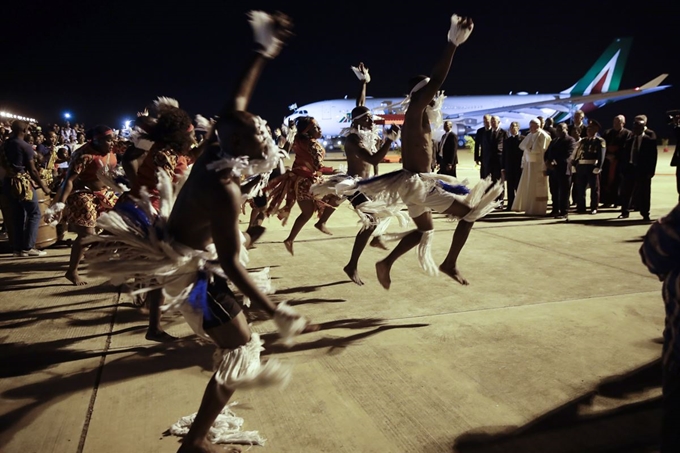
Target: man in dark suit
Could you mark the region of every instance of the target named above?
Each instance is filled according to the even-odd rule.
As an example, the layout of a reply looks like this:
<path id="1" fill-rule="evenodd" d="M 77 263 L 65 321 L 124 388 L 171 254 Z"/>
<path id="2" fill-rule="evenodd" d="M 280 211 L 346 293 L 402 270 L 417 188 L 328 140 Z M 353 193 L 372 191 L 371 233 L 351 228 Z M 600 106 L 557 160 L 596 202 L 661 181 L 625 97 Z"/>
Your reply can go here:
<path id="1" fill-rule="evenodd" d="M 510 210 L 515 198 L 521 176 L 522 170 L 521 161 L 522 163 L 523 152 L 519 147 L 519 145 L 525 137 L 520 132 L 519 122 L 511 122 L 509 130 L 509 134 L 507 135 L 503 144 L 503 176 L 507 184 L 507 193 L 508 199 L 507 210 Z"/>
<path id="2" fill-rule="evenodd" d="M 629 208 L 633 194 L 636 193 L 636 205 L 645 222 L 650 220 L 651 189 L 651 182 L 654 175 L 657 162 L 657 156 L 656 134 L 646 127 L 647 119 L 646 115 L 637 115 L 634 120 L 631 137 L 626 142 L 620 163 L 623 171 L 622 202 L 620 219 L 629 218 Z"/>
<path id="3" fill-rule="evenodd" d="M 569 200 L 571 181 L 571 156 L 576 146 L 576 142 L 574 138 L 568 135 L 568 127 L 566 123 L 559 123 L 556 129 L 557 138 L 553 139 L 545 153 L 544 159 L 548 175 L 550 191 L 552 200 L 552 209 L 550 216 L 567 219 L 568 217 Z"/>
<path id="4" fill-rule="evenodd" d="M 441 159 L 439 163 L 440 167 L 438 173 L 456 177 L 456 168 L 458 161 L 457 155 L 458 143 L 458 137 L 452 130 L 452 121 L 445 121 L 443 127 L 445 132 L 439 144 L 439 155 Z"/>
<path id="5" fill-rule="evenodd" d="M 489 174 L 488 166 L 484 163 L 487 158 L 489 143 L 491 132 L 491 115 L 488 114 L 483 116 L 484 127 L 478 129 L 475 136 L 474 159 L 475 163 L 480 166 L 480 178 L 483 179 Z"/>
<path id="6" fill-rule="evenodd" d="M 672 119 L 671 124 L 673 125 L 676 142 L 674 153 L 671 160 L 670 165 L 676 168 L 676 189 L 678 193 L 680 202 L 680 111 L 671 111 L 672 115 Z"/>
<path id="7" fill-rule="evenodd" d="M 584 121 L 585 117 L 585 113 L 581 109 L 575 111 L 573 115 L 572 121 L 569 125 L 568 129 L 569 133 L 572 137 L 579 136 L 582 138 L 587 138 L 587 127 Z"/>
<path id="8" fill-rule="evenodd" d="M 551 140 L 555 140 L 557 138 L 558 134 L 557 128 L 554 125 L 554 119 L 550 117 L 549 117 L 544 121 L 543 130 L 544 130 L 548 133 L 551 138 Z M 540 118 L 542 117 L 537 117 Z"/>
<path id="9" fill-rule="evenodd" d="M 613 120 L 613 127 L 604 133 L 603 137 L 606 141 L 607 149 L 603 168 L 601 182 L 601 197 L 602 207 L 618 206 L 622 203 L 620 201 L 621 181 L 621 171 L 618 166 L 620 165 L 620 155 L 622 154 L 624 146 L 632 133 L 629 129 L 625 128 L 625 115 L 616 115 Z"/>
<path id="10" fill-rule="evenodd" d="M 507 136 L 507 132 L 500 127 L 501 120 L 499 116 L 491 116 L 491 132 L 489 142 L 488 164 L 489 174 L 494 182 L 501 180 L 503 168 L 503 145 L 504 141 Z M 500 208 L 503 209 L 504 192 L 498 198 L 501 203 Z"/>

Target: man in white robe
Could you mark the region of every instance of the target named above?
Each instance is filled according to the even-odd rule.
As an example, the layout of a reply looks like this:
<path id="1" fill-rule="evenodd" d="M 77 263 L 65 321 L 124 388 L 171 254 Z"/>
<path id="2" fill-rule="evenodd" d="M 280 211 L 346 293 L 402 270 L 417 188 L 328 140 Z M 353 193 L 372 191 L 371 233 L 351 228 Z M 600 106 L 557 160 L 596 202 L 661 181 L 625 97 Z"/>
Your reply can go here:
<path id="1" fill-rule="evenodd" d="M 522 166 L 522 173 L 515 199 L 512 206 L 512 211 L 520 211 L 532 216 L 545 216 L 547 211 L 548 193 L 546 170 L 544 160 L 544 154 L 551 140 L 550 135 L 540 128 L 540 122 L 537 118 L 530 120 L 530 132 L 518 146 L 523 151 Z"/>

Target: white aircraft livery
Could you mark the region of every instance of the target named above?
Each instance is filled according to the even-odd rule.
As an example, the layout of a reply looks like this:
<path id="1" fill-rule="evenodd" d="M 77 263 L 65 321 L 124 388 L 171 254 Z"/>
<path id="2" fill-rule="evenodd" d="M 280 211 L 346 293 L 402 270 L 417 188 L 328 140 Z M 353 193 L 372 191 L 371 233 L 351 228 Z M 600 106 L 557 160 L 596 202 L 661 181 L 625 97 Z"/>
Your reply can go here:
<path id="1" fill-rule="evenodd" d="M 482 119 L 485 114 L 498 115 L 502 121 L 501 127 L 507 129 L 512 121 L 518 121 L 521 129 L 528 129 L 530 120 L 538 116 L 551 117 L 558 123 L 569 119 L 574 111 L 582 109 L 586 114 L 608 103 L 662 90 L 671 86 L 660 84 L 669 74 L 663 74 L 639 87 L 620 90 L 619 86 L 633 38 L 617 38 L 611 44 L 582 78 L 570 88 L 554 94 L 529 94 L 522 92 L 505 95 L 447 96 L 444 101 L 442 109 L 443 118 L 452 121 L 462 146 L 464 142 L 464 136 L 474 134 L 482 124 Z M 342 129 L 350 126 L 350 112 L 356 105 L 356 100 L 344 98 L 316 102 L 299 107 L 293 105 L 294 112 L 283 120 L 287 122 L 301 116 L 312 116 L 318 121 L 326 138 L 340 137 Z M 404 103 L 404 95 L 391 98 L 377 98 L 367 97 L 366 105 L 387 124 L 403 123 Z"/>

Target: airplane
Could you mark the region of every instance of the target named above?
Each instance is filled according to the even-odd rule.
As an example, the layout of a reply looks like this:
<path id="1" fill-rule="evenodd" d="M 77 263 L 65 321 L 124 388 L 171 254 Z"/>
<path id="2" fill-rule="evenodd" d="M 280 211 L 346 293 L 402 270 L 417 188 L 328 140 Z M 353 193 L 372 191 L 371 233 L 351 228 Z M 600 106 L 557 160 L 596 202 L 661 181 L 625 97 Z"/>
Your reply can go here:
<path id="1" fill-rule="evenodd" d="M 659 91 L 671 87 L 661 84 L 668 74 L 662 74 L 642 86 L 619 91 L 620 82 L 633 38 L 616 38 L 581 79 L 572 86 L 558 93 L 552 94 L 529 94 L 525 92 L 511 93 L 507 95 L 490 95 L 446 96 L 442 109 L 443 118 L 452 121 L 454 130 L 458 134 L 460 147 L 465 145 L 465 135 L 474 135 L 481 125 L 485 114 L 493 114 L 501 117 L 501 127 L 507 129 L 512 121 L 518 121 L 522 130 L 529 128 L 529 121 L 537 116 L 552 117 L 556 123 L 568 120 L 576 110 L 582 109 L 586 114 L 609 103 Z M 344 98 L 316 102 L 299 107 L 295 104 L 289 106 L 293 113 L 283 119 L 285 124 L 299 116 L 309 115 L 314 117 L 319 123 L 325 138 L 330 139 L 341 136 L 342 129 L 349 127 L 351 122 L 350 113 L 356 104 L 356 100 Z M 376 124 L 402 124 L 406 104 L 403 96 L 388 98 L 377 98 L 367 97 L 365 105 L 381 118 Z"/>

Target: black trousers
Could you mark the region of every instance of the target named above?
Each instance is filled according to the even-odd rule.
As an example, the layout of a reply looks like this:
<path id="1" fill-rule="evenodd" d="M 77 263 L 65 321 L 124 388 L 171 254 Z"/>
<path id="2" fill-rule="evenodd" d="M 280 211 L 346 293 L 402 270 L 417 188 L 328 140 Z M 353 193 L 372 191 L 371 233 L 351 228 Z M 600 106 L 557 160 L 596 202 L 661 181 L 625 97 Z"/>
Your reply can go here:
<path id="1" fill-rule="evenodd" d="M 498 160 L 493 160 L 489 167 L 489 174 L 491 178 L 494 183 L 502 179 L 502 167 Z M 497 199 L 502 202 L 504 199 L 504 187 L 503 190 Z"/>
<path id="2" fill-rule="evenodd" d="M 623 182 L 621 198 L 621 213 L 629 213 L 631 202 L 635 195 L 635 206 L 642 216 L 649 216 L 651 201 L 651 178 L 645 175 L 640 175 L 635 172 L 629 172 L 623 175 Z"/>
<path id="3" fill-rule="evenodd" d="M 451 169 L 449 170 L 445 170 L 447 169 L 443 168 L 440 166 L 438 173 L 450 176 L 457 177 L 456 172 L 456 165 L 453 165 Z"/>
<path id="4" fill-rule="evenodd" d="M 587 187 L 590 186 L 590 209 L 595 210 L 598 208 L 600 187 L 599 174 L 594 174 L 593 171 L 596 165 L 579 165 L 577 168 L 576 182 L 577 192 L 577 211 L 586 211 L 586 202 L 585 195 Z"/>
<path id="5" fill-rule="evenodd" d="M 601 183 L 602 187 L 601 194 L 601 202 L 604 204 L 620 205 L 621 175 L 620 169 L 618 167 L 618 161 L 614 159 L 605 159 L 601 175 Z"/>
<path id="6" fill-rule="evenodd" d="M 510 171 L 506 170 L 505 179 L 506 177 L 507 190 L 508 202 L 508 206 L 511 207 L 514 201 L 517 190 L 518 190 L 519 182 L 521 178 L 521 168 L 517 171 Z"/>
<path id="7" fill-rule="evenodd" d="M 548 176 L 549 186 L 552 202 L 552 214 L 565 216 L 568 214 L 571 184 L 571 176 L 561 171 L 551 171 Z"/>

